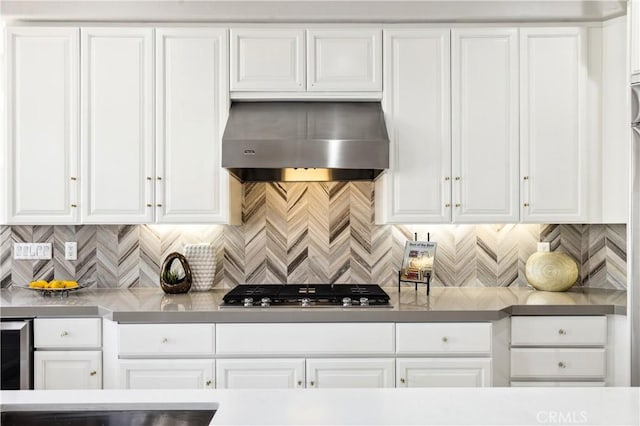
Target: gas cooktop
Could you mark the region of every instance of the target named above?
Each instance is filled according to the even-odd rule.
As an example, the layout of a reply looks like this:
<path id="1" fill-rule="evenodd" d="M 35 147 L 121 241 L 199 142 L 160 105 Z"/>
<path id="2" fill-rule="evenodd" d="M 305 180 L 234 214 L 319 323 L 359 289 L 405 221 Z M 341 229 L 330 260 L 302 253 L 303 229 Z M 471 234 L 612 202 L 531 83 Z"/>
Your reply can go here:
<path id="1" fill-rule="evenodd" d="M 374 284 L 288 284 L 284 285 L 274 284 L 264 285 L 242 284 L 236 287 L 225 295 L 221 307 L 257 307 L 261 308 L 274 307 L 341 307 L 348 308 L 371 307 L 391 307 L 389 295 L 378 285 Z"/>

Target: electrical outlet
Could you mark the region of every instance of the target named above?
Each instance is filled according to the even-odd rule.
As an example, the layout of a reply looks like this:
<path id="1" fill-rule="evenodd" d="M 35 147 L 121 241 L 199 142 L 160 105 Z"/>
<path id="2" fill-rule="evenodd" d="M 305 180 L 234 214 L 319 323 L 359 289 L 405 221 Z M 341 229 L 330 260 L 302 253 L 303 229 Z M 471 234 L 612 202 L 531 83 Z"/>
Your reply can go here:
<path id="1" fill-rule="evenodd" d="M 68 260 L 77 260 L 77 242 L 65 242 L 65 259 Z"/>
<path id="2" fill-rule="evenodd" d="M 17 260 L 38 260 L 42 259 L 46 260 L 52 258 L 52 243 L 14 243 L 13 258 Z"/>
<path id="3" fill-rule="evenodd" d="M 540 252 L 550 252 L 550 243 L 548 242 L 538 242 L 537 245 L 537 251 Z"/>

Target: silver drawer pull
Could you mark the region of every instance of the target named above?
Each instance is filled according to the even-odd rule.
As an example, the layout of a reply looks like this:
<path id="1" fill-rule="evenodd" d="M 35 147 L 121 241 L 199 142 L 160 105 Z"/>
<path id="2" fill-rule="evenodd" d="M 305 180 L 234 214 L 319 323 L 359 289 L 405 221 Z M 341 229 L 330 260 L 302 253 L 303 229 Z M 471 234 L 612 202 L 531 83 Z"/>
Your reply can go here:
<path id="1" fill-rule="evenodd" d="M 558 365 L 559 368 L 566 368 L 566 364 L 563 362 L 559 362 Z"/>
<path id="2" fill-rule="evenodd" d="M 559 335 L 566 335 L 566 331 L 563 329 L 559 329 L 558 332 Z"/>
<path id="3" fill-rule="evenodd" d="M 310 385 L 311 387 L 315 386 L 315 382 L 312 380 L 311 382 L 310 380 Z"/>
<path id="4" fill-rule="evenodd" d="M 162 340 L 163 345 L 164 343 L 168 343 L 168 338 L 164 337 Z"/>
<path id="5" fill-rule="evenodd" d="M 90 376 L 94 376 L 98 373 L 95 371 L 91 371 L 90 374 Z"/>
<path id="6" fill-rule="evenodd" d="M 407 381 L 403 378 L 400 378 L 400 382 L 403 384 L 407 383 L 405 382 Z"/>
<path id="7" fill-rule="evenodd" d="M 441 338 L 442 342 L 446 343 L 448 342 L 448 338 L 445 336 Z"/>
<path id="8" fill-rule="evenodd" d="M 68 332 L 66 331 L 62 331 L 60 335 L 62 337 L 64 337 L 68 335 Z"/>

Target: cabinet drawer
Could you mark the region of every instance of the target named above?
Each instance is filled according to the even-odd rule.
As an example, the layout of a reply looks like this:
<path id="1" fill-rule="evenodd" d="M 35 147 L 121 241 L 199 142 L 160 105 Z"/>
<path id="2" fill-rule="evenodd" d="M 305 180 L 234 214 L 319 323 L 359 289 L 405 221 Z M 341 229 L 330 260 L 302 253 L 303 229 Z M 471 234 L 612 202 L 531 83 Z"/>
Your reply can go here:
<path id="1" fill-rule="evenodd" d="M 568 349 L 538 348 L 534 349 L 524 348 L 512 348 L 511 353 L 511 378 L 530 378 L 534 377 L 545 378 L 604 378 L 606 373 L 606 362 L 605 349 L 601 348 L 593 349 Z"/>
<path id="2" fill-rule="evenodd" d="M 36 318 L 34 321 L 34 346 L 37 348 L 96 348 L 101 347 L 101 319 L 97 318 Z"/>
<path id="3" fill-rule="evenodd" d="M 491 353 L 491 323 L 431 323 L 427 324 L 417 323 L 396 324 L 397 354 L 425 354 L 434 353 L 438 354 L 449 353 L 453 354 L 468 353 Z"/>
<path id="4" fill-rule="evenodd" d="M 550 381 L 515 381 L 511 383 L 511 387 L 605 387 L 605 381 L 560 381 L 556 382 Z"/>
<path id="5" fill-rule="evenodd" d="M 524 317 L 511 317 L 511 345 L 516 346 L 605 346 L 607 341 L 607 324 L 605 316 L 552 316 Z"/>
<path id="6" fill-rule="evenodd" d="M 218 324 L 216 331 L 216 346 L 218 354 L 254 354 L 258 355 L 281 354 L 293 355 L 308 354 L 390 354 L 394 352 L 393 330 L 394 325 L 390 323 L 368 323 L 364 324 L 344 323 L 318 323 L 290 324 L 280 323 L 276 324 Z"/>
<path id="7" fill-rule="evenodd" d="M 181 355 L 210 355 L 214 353 L 214 340 L 215 330 L 213 324 L 125 324 L 119 326 L 120 356 L 136 356 Z"/>

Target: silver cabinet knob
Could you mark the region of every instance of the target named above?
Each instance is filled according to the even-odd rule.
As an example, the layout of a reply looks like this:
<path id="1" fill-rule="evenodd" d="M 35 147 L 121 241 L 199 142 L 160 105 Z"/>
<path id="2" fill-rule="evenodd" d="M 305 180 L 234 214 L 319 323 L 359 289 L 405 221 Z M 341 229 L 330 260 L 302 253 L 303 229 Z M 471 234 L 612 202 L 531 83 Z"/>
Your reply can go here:
<path id="1" fill-rule="evenodd" d="M 524 207 L 528 207 L 531 205 L 528 203 L 524 203 L 523 205 Z"/>
<path id="2" fill-rule="evenodd" d="M 455 178 L 456 181 L 460 181 L 462 179 L 459 177 L 460 176 L 456 177 Z"/>
<path id="3" fill-rule="evenodd" d="M 76 181 L 77 179 L 77 178 L 73 176 L 71 177 L 70 178 L 71 181 Z"/>
<path id="4" fill-rule="evenodd" d="M 162 340 L 162 342 L 163 344 L 168 343 L 168 338 L 164 337 Z"/>
<path id="5" fill-rule="evenodd" d="M 152 204 L 151 203 L 147 203 L 146 206 L 148 207 L 152 207 Z"/>
<path id="6" fill-rule="evenodd" d="M 446 203 L 445 206 L 446 207 L 448 208 L 452 205 L 450 203 Z"/>
<path id="7" fill-rule="evenodd" d="M 310 386 L 312 387 L 315 386 L 315 383 L 312 379 L 310 382 Z"/>
<path id="8" fill-rule="evenodd" d="M 158 181 L 161 181 L 162 179 L 159 175 L 157 178 Z"/>
<path id="9" fill-rule="evenodd" d="M 298 387 L 302 386 L 303 382 L 300 380 L 297 381 L 297 385 Z"/>
<path id="10" fill-rule="evenodd" d="M 445 181 L 449 181 L 450 180 L 450 176 L 449 178 L 448 176 L 444 178 Z"/>
<path id="11" fill-rule="evenodd" d="M 559 368 L 566 368 L 566 363 L 562 362 L 559 362 L 558 365 Z"/>
<path id="12" fill-rule="evenodd" d="M 267 297 L 265 297 L 261 299 L 261 305 L 262 307 L 266 307 L 270 306 L 271 299 Z"/>
<path id="13" fill-rule="evenodd" d="M 66 331 L 62 331 L 60 335 L 62 337 L 68 336 L 69 333 Z"/>
<path id="14" fill-rule="evenodd" d="M 529 180 L 529 176 L 525 176 L 524 175 L 523 180 Z"/>
<path id="15" fill-rule="evenodd" d="M 206 386 L 210 386 L 212 385 L 212 381 L 211 380 L 207 380 L 205 384 Z"/>
<path id="16" fill-rule="evenodd" d="M 460 203 L 456 203 L 455 206 L 456 207 L 461 207 L 461 204 Z"/>
<path id="17" fill-rule="evenodd" d="M 145 178 L 149 181 L 150 181 L 153 179 L 149 176 L 148 176 Z"/>
<path id="18" fill-rule="evenodd" d="M 347 297 L 345 297 L 342 299 L 342 303 L 344 307 L 350 307 L 352 302 L 351 298 Z"/>
<path id="19" fill-rule="evenodd" d="M 403 378 L 400 378 L 400 383 L 405 384 L 406 382 L 407 381 Z"/>
<path id="20" fill-rule="evenodd" d="M 566 331 L 563 329 L 559 329 L 558 332 L 559 335 L 566 335 Z"/>
<path id="21" fill-rule="evenodd" d="M 157 203 L 157 207 L 162 207 L 162 204 L 161 203 Z"/>
<path id="22" fill-rule="evenodd" d="M 91 371 L 90 374 L 90 376 L 94 376 L 98 374 L 97 373 L 96 371 Z"/>
<path id="23" fill-rule="evenodd" d="M 442 342 L 446 343 L 448 342 L 448 338 L 445 336 L 443 336 L 441 340 L 442 340 Z"/>
<path id="24" fill-rule="evenodd" d="M 70 205 L 72 208 L 76 208 L 77 206 L 77 204 L 72 204 Z"/>

